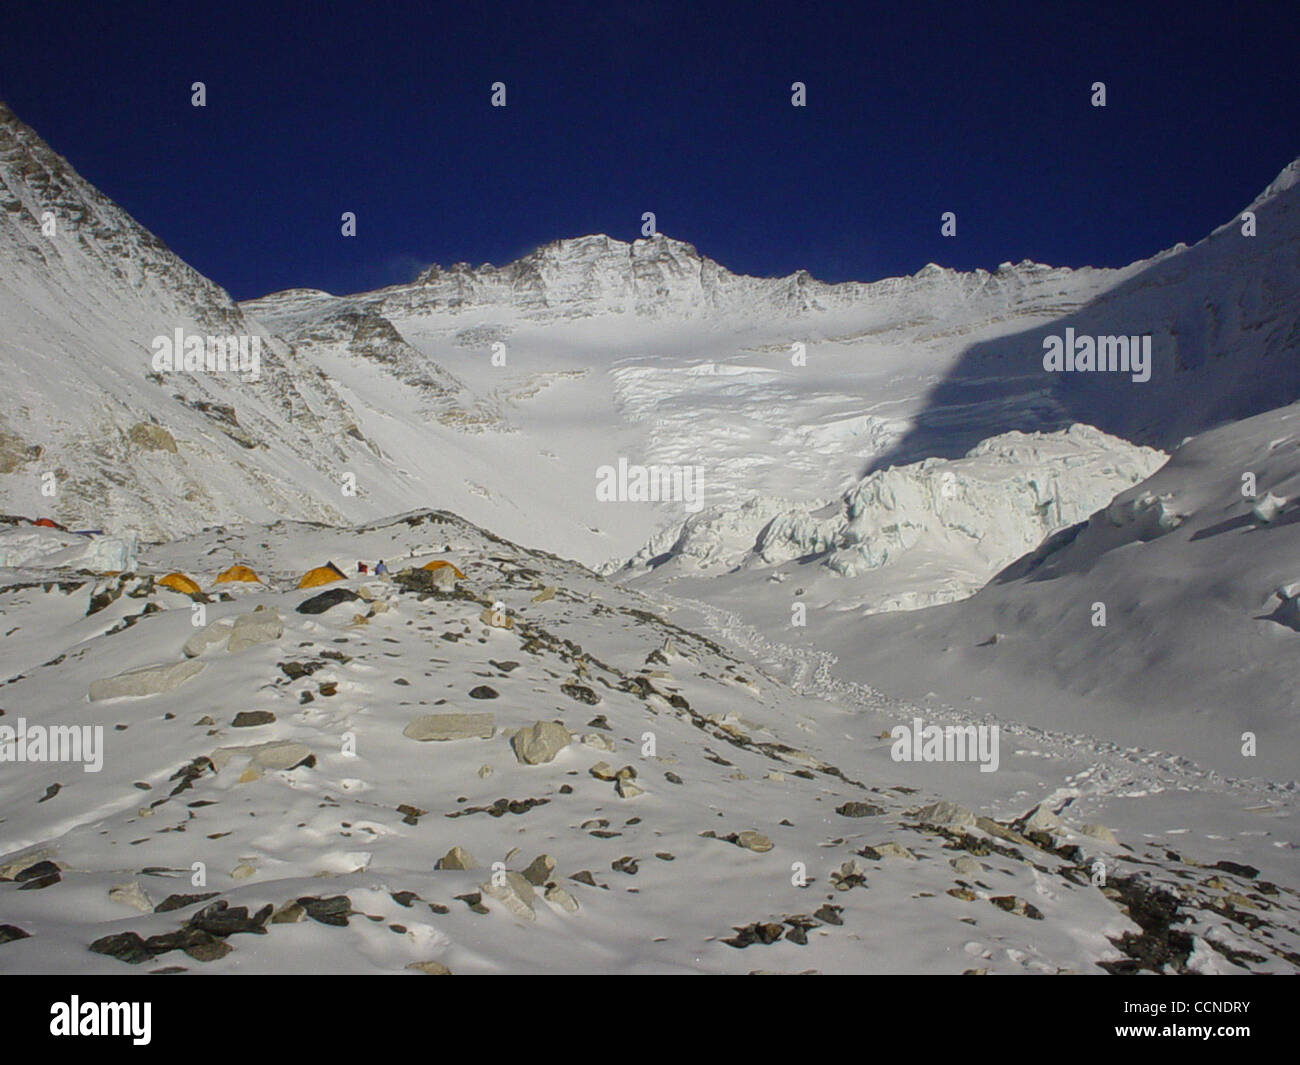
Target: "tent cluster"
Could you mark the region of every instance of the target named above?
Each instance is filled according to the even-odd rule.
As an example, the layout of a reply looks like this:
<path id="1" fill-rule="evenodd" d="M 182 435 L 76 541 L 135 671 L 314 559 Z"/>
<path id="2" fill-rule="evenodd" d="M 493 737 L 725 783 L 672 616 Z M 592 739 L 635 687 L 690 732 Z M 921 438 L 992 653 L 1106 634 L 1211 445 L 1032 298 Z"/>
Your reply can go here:
<path id="1" fill-rule="evenodd" d="M 347 579 L 343 571 L 330 560 L 323 565 L 312 568 L 302 575 L 297 584 L 297 588 L 313 588 Z M 198 582 L 184 573 L 172 572 L 159 579 L 156 584 L 184 594 L 193 595 L 203 591 Z M 235 582 L 262 583 L 256 572 L 242 564 L 235 564 L 216 576 L 214 583 L 219 584 Z M 420 568 L 429 571 L 434 571 L 449 567 L 456 579 L 463 580 L 466 576 L 452 563 L 445 560 L 432 560 Z M 381 561 L 375 570 L 379 573 L 386 572 Z M 359 570 L 365 572 L 360 563 Z"/>
<path id="2" fill-rule="evenodd" d="M 201 592 L 201 586 L 192 578 L 182 572 L 172 572 L 159 579 L 156 584 L 184 594 L 193 595 Z M 250 568 L 241 564 L 236 564 L 221 572 L 215 579 L 216 584 L 236 582 L 249 583 L 261 583 L 260 577 Z"/>

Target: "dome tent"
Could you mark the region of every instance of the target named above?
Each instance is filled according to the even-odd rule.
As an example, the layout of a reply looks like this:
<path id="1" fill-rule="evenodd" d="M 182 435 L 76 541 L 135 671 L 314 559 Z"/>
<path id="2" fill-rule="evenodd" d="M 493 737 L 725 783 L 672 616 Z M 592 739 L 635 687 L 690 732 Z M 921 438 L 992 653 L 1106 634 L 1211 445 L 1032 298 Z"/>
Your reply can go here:
<path id="1" fill-rule="evenodd" d="M 345 579 L 345 575 L 331 561 L 325 565 L 314 568 L 306 572 L 299 581 L 298 588 L 304 588 L 315 587 Z"/>
<path id="2" fill-rule="evenodd" d="M 245 582 L 260 583 L 260 579 L 256 573 L 248 567 L 241 564 L 231 566 L 216 577 L 216 583 L 239 582 Z"/>
<path id="3" fill-rule="evenodd" d="M 157 585 L 188 595 L 201 593 L 201 588 L 194 580 L 182 573 L 172 572 L 157 581 Z"/>
<path id="4" fill-rule="evenodd" d="M 434 571 L 445 567 L 449 567 L 457 579 L 464 580 L 466 576 L 452 563 L 445 560 L 433 560 L 423 565 L 421 568 L 428 571 Z"/>

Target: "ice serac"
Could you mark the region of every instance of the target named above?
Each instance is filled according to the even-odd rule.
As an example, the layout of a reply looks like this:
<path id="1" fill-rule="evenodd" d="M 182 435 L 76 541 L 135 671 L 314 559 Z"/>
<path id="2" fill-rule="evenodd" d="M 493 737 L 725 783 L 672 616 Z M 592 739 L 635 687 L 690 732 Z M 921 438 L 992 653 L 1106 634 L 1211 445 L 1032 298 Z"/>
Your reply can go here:
<path id="1" fill-rule="evenodd" d="M 1144 479 L 1165 461 L 1164 453 L 1129 444 L 1081 424 L 1057 433 L 1008 433 L 983 442 L 959 460 L 931 459 L 870 474 L 837 500 L 823 506 L 781 506 L 780 501 L 756 499 L 739 508 L 702 514 L 648 545 L 628 566 L 629 570 L 675 562 L 663 574 L 713 572 L 739 566 L 755 569 L 777 568 L 796 560 L 813 561 L 832 574 L 851 579 L 827 594 L 862 603 L 865 612 L 915 608 L 970 596 L 1001 567 L 1039 544 L 1047 535 L 1086 517 L 1119 491 Z"/>

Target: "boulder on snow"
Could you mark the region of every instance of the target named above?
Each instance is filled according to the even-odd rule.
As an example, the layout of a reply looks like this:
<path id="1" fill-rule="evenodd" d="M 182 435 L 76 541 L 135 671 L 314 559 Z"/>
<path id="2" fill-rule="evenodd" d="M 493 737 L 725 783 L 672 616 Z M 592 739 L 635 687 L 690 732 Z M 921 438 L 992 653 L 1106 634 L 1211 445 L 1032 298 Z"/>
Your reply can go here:
<path id="1" fill-rule="evenodd" d="M 478 864 L 471 854 L 461 847 L 457 845 L 450 848 L 446 854 L 436 862 L 435 869 L 440 870 L 452 870 L 459 871 L 472 870 L 478 868 Z"/>
<path id="2" fill-rule="evenodd" d="M 478 738 L 490 739 L 495 733 L 494 713 L 445 713 L 418 716 L 410 721 L 403 731 L 405 737 L 419 741 L 448 741 Z"/>
<path id="3" fill-rule="evenodd" d="M 233 627 L 226 649 L 231 652 L 238 652 L 262 643 L 273 642 L 281 637 L 284 631 L 283 622 L 278 611 L 260 606 L 251 613 L 239 616 L 234 620 Z"/>
<path id="4" fill-rule="evenodd" d="M 547 763 L 553 760 L 559 752 L 571 742 L 571 735 L 563 725 L 553 721 L 539 721 L 532 725 L 519 729 L 512 737 L 511 744 L 519 762 L 529 765 Z"/>
<path id="5" fill-rule="evenodd" d="M 183 653 L 190 658 L 199 657 L 209 647 L 228 640 L 233 628 L 233 622 L 229 619 L 221 619 L 211 623 L 191 635 L 186 641 L 183 647 Z"/>
<path id="6" fill-rule="evenodd" d="M 144 697 L 174 690 L 206 668 L 203 662 L 192 659 L 188 659 L 181 662 L 144 666 L 92 682 L 89 688 L 89 697 L 92 702 L 121 697 Z"/>
<path id="7" fill-rule="evenodd" d="M 255 767 L 271 771 L 294 768 L 312 756 L 309 748 L 304 744 L 291 741 L 271 741 L 262 744 L 243 746 L 232 746 L 219 748 L 210 757 L 215 771 L 220 772 L 236 757 L 247 756 Z"/>

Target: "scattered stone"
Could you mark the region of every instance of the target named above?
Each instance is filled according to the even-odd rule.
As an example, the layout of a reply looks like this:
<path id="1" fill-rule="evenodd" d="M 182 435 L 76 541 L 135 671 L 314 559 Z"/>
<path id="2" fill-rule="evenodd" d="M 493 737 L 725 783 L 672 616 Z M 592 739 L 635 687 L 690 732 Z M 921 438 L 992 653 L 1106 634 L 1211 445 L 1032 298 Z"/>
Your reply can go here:
<path id="1" fill-rule="evenodd" d="M 233 948 L 226 942 L 218 938 L 210 936 L 203 939 L 192 942 L 182 948 L 185 954 L 198 962 L 208 962 L 215 961 L 232 952 Z"/>
<path id="2" fill-rule="evenodd" d="M 565 694 L 579 702 L 589 705 L 597 705 L 600 701 L 600 697 L 594 690 L 587 686 L 575 683 L 561 684 L 561 691 Z"/>
<path id="3" fill-rule="evenodd" d="M 304 909 L 308 917 L 321 923 L 334 926 L 347 926 L 349 916 L 353 912 L 350 900 L 346 895 L 324 898 L 307 896 L 298 898 L 298 902 Z"/>
<path id="4" fill-rule="evenodd" d="M 122 697 L 145 697 L 174 690 L 205 669 L 204 662 L 193 659 L 188 659 L 180 662 L 147 666 L 131 670 L 92 682 L 89 689 L 90 701 L 98 701 Z"/>
<path id="5" fill-rule="evenodd" d="M 187 907 L 215 897 L 220 893 L 214 892 L 195 894 L 174 894 L 170 895 L 155 907 L 153 912 L 162 913 L 169 912 Z"/>
<path id="6" fill-rule="evenodd" d="M 612 727 L 609 724 L 605 715 L 598 715 L 588 722 L 586 727 L 599 728 L 608 731 L 612 731 Z"/>
<path id="7" fill-rule="evenodd" d="M 886 858 L 897 858 L 907 860 L 917 860 L 915 855 L 905 847 L 893 842 L 888 842 L 874 846 L 868 845 L 856 852 L 860 856 L 875 860 L 882 860 Z"/>
<path id="8" fill-rule="evenodd" d="M 613 752 L 615 749 L 615 744 L 610 738 L 599 733 L 588 733 L 581 736 L 581 743 L 586 746 L 591 748 L 608 752 Z"/>
<path id="9" fill-rule="evenodd" d="M 1061 821 L 1055 813 L 1044 805 L 1040 804 L 1033 809 L 1024 822 L 1024 829 L 1026 833 L 1033 832 L 1053 833 L 1061 829 Z"/>
<path id="10" fill-rule="evenodd" d="M 550 879 L 556 867 L 556 861 L 550 856 L 542 853 L 522 872 L 523 877 L 531 884 L 536 887 L 541 887 Z"/>
<path id="11" fill-rule="evenodd" d="M 447 870 L 466 871 L 478 868 L 478 862 L 465 850 L 458 845 L 452 847 L 444 856 L 437 861 L 434 869 L 441 870 Z"/>
<path id="12" fill-rule="evenodd" d="M 975 815 L 965 807 L 955 803 L 946 801 L 940 801 L 915 811 L 909 815 L 922 823 L 951 828 L 970 826 L 975 824 Z"/>
<path id="13" fill-rule="evenodd" d="M 836 813 L 842 816 L 853 818 L 882 815 L 886 812 L 884 808 L 867 802 L 849 801 L 836 808 Z"/>
<path id="14" fill-rule="evenodd" d="M 349 589 L 335 587 L 311 597 L 296 607 L 298 613 L 309 615 L 319 615 L 340 604 L 357 601 L 360 597 Z"/>
<path id="15" fill-rule="evenodd" d="M 1043 915 L 1036 907 L 1024 900 L 1015 896 L 999 896 L 990 898 L 990 902 L 1004 911 L 1036 920 L 1043 920 Z"/>
<path id="16" fill-rule="evenodd" d="M 531 602 L 536 603 L 544 602 L 552 599 L 558 590 L 557 586 L 547 586 L 531 598 Z"/>
<path id="17" fill-rule="evenodd" d="M 151 959 L 152 955 L 146 947 L 144 940 L 135 932 L 124 932 L 103 937 L 92 942 L 89 949 L 93 952 L 106 955 L 131 964 L 138 964 Z"/>
<path id="18" fill-rule="evenodd" d="M 504 883 L 498 884 L 491 881 L 479 885 L 480 891 L 501 902 L 513 916 L 532 921 L 536 916 L 534 907 L 535 893 L 532 886 L 521 874 L 508 870 L 504 875 Z"/>
<path id="19" fill-rule="evenodd" d="M 774 845 L 769 838 L 753 830 L 747 830 L 739 833 L 734 841 L 737 846 L 759 853 L 764 853 L 772 850 Z"/>
<path id="20" fill-rule="evenodd" d="M 629 856 L 625 856 L 611 863 L 611 868 L 615 871 L 623 872 L 629 875 L 636 875 L 639 869 L 639 864 L 636 859 Z"/>
<path id="21" fill-rule="evenodd" d="M 842 907 L 829 904 L 825 904 L 814 912 L 813 916 L 823 923 L 838 926 L 843 925 L 843 920 L 839 915 L 843 909 Z"/>
<path id="22" fill-rule="evenodd" d="M 677 785 L 682 785 L 683 783 L 682 778 L 673 772 L 667 770 L 664 775 L 666 780 L 670 783 Z"/>
<path id="23" fill-rule="evenodd" d="M 241 863 L 234 868 L 231 872 L 231 878 L 237 881 L 250 878 L 255 874 L 256 870 L 253 865 L 246 863 Z"/>
<path id="24" fill-rule="evenodd" d="M 484 764 L 477 770 L 477 774 L 481 779 L 485 779 L 493 774 L 494 771 L 491 765 Z"/>
<path id="25" fill-rule="evenodd" d="M 551 762 L 561 750 L 571 742 L 571 736 L 564 726 L 555 721 L 538 721 L 534 725 L 519 729 L 512 738 L 511 742 L 518 761 L 524 764 L 533 765 Z"/>
<path id="26" fill-rule="evenodd" d="M 30 937 L 30 933 L 14 925 L 8 924 L 0 924 L 0 945 Z"/>
<path id="27" fill-rule="evenodd" d="M 615 785 L 615 790 L 619 797 L 625 799 L 629 799 L 644 794 L 644 790 L 639 786 L 630 778 L 620 776 Z"/>
<path id="28" fill-rule="evenodd" d="M 472 698 L 481 700 L 498 699 L 498 692 L 490 686 L 484 685 L 479 685 L 470 690 L 469 695 Z"/>
<path id="29" fill-rule="evenodd" d="M 255 711 L 240 711 L 232 721 L 232 727 L 238 728 L 259 726 L 273 723 L 277 720 L 274 712 L 263 710 Z"/>
<path id="30" fill-rule="evenodd" d="M 1212 868 L 1247 879 L 1255 879 L 1259 874 L 1259 870 L 1252 866 L 1227 860 L 1218 860 Z"/>
<path id="31" fill-rule="evenodd" d="M 582 870 L 570 876 L 568 879 L 594 887 L 598 886 L 592 873 L 586 870 Z"/>
<path id="32" fill-rule="evenodd" d="M 446 713 L 424 715 L 413 719 L 403 730 L 403 736 L 418 741 L 451 741 L 469 739 L 490 739 L 495 733 L 495 718 L 493 713 Z"/>
<path id="33" fill-rule="evenodd" d="M 137 882 L 117 885 L 111 888 L 109 892 L 109 897 L 112 901 L 129 906 L 142 913 L 151 913 L 155 912 L 154 904 Z"/>
<path id="34" fill-rule="evenodd" d="M 597 779 L 608 782 L 617 779 L 617 775 L 610 765 L 604 761 L 598 762 L 589 769 L 589 774 Z"/>
<path id="35" fill-rule="evenodd" d="M 547 902 L 568 913 L 576 913 L 579 909 L 579 904 L 572 894 L 557 885 L 546 889 L 544 896 Z"/>
<path id="36" fill-rule="evenodd" d="M 973 858 L 964 855 L 949 860 L 951 867 L 962 876 L 976 877 L 982 874 L 983 866 Z"/>

